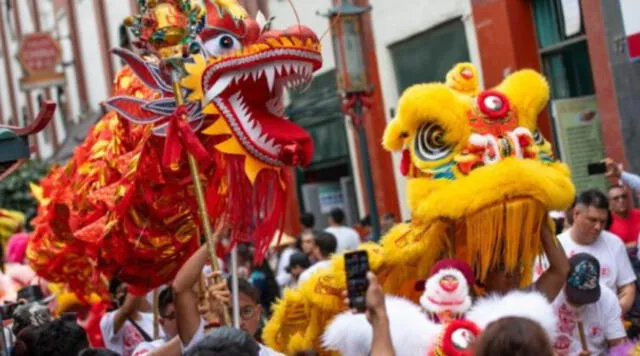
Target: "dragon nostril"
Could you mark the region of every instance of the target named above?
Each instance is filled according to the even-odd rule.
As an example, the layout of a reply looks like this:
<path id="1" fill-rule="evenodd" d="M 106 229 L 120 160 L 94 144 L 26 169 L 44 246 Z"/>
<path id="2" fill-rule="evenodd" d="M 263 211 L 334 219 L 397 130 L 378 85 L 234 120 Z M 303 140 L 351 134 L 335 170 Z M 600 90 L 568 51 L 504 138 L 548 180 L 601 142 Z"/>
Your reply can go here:
<path id="1" fill-rule="evenodd" d="M 291 143 L 293 144 L 284 145 L 281 150 L 279 154 L 279 158 L 285 165 L 292 166 L 296 166 L 300 164 L 304 161 L 304 152 L 300 144 L 296 143 Z"/>

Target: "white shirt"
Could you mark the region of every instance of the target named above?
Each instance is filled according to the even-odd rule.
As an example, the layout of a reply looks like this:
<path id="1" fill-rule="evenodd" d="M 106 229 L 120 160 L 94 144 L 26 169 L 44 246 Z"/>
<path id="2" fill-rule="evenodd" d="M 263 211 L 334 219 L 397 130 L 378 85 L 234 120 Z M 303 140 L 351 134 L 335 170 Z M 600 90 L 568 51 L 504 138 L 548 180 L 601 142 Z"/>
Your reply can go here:
<path id="1" fill-rule="evenodd" d="M 621 318 L 622 312 L 616 294 L 601 284 L 601 297 L 596 303 L 588 304 L 576 309 L 566 302 L 564 290 L 557 296 L 552 305 L 558 318 L 557 334 L 552 346 L 559 356 L 576 355 L 582 350 L 578 321 L 582 320 L 583 328 L 591 355 L 605 355 L 607 350 L 607 340 L 611 340 L 626 337 L 626 333 Z"/>
<path id="2" fill-rule="evenodd" d="M 135 349 L 132 356 L 144 356 L 153 351 L 158 349 L 164 345 L 165 345 L 166 341 L 164 340 L 154 340 L 156 341 L 148 342 L 143 342 L 138 345 Z"/>
<path id="3" fill-rule="evenodd" d="M 114 333 L 114 321 L 116 310 L 106 314 L 101 318 L 100 327 L 106 348 L 115 352 L 123 356 L 132 356 L 137 346 L 141 343 L 145 341 L 144 338 L 135 326 L 127 319 L 118 331 Z M 139 313 L 141 317 L 135 321 L 137 325 L 145 331 L 149 336 L 153 336 L 153 313 Z M 160 329 L 161 336 L 164 336 L 162 330 Z"/>
<path id="4" fill-rule="evenodd" d="M 337 247 L 335 253 L 340 253 L 346 250 L 353 250 L 357 249 L 360 243 L 360 237 L 357 232 L 353 229 L 345 226 L 333 226 L 325 229 L 325 231 L 330 233 L 334 235 L 337 241 Z"/>
<path id="5" fill-rule="evenodd" d="M 205 336 L 205 332 L 204 328 L 205 326 L 205 322 L 201 317 L 199 326 L 195 334 L 191 340 L 187 345 L 182 345 L 182 354 L 186 353 L 198 344 Z M 259 352 L 259 356 L 284 356 L 284 354 L 279 353 L 272 349 L 266 346 L 259 343 L 260 350 Z"/>
<path id="6" fill-rule="evenodd" d="M 291 256 L 299 250 L 291 246 L 284 249 L 280 255 L 277 265 L 276 276 L 276 280 L 282 291 L 283 287 L 293 287 L 296 285 L 296 281 L 292 278 L 291 274 L 286 271 L 286 267 L 289 265 Z"/>
<path id="7" fill-rule="evenodd" d="M 631 265 L 625 246 L 622 241 L 618 236 L 607 231 L 602 231 L 600 235 L 592 245 L 581 245 L 574 242 L 571 238 L 570 233 L 572 229 L 570 229 L 559 235 L 558 238 L 565 252 L 569 258 L 578 253 L 587 253 L 595 257 L 600 262 L 600 283 L 605 285 L 616 294 L 619 288 L 635 281 L 636 277 Z M 535 277 L 539 277 L 548 266 L 546 259 L 541 259 L 535 269 Z"/>
<path id="8" fill-rule="evenodd" d="M 321 269 L 329 268 L 330 264 L 330 260 L 324 260 L 322 261 L 316 262 L 316 263 L 303 272 L 301 274 L 298 279 L 298 285 L 312 276 L 313 273 Z"/>

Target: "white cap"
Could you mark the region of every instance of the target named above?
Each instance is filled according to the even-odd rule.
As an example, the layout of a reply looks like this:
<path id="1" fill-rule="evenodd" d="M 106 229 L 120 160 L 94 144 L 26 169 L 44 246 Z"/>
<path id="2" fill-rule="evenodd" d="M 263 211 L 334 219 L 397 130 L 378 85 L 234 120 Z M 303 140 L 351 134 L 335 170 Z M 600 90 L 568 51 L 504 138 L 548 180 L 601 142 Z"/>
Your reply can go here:
<path id="1" fill-rule="evenodd" d="M 564 219 L 565 217 L 565 212 L 563 211 L 551 211 L 550 210 L 549 215 L 552 219 Z"/>

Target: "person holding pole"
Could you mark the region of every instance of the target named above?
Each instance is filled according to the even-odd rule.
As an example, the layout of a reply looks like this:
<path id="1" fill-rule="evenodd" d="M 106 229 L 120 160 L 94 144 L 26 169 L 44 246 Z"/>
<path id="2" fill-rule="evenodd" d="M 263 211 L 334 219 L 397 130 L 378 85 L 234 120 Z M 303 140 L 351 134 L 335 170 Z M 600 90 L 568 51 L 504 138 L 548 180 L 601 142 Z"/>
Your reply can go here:
<path id="1" fill-rule="evenodd" d="M 175 294 L 178 333 L 182 346 L 182 353 L 186 353 L 197 345 L 209 331 L 220 325 L 222 311 L 231 307 L 230 281 L 213 282 L 222 275 L 218 270 L 207 276 L 205 286 L 204 301 L 198 302 L 197 284 L 204 266 L 208 258 L 206 246 L 202 246 L 180 269 L 173 283 Z M 240 327 L 251 335 L 255 335 L 259 326 L 263 309 L 260 303 L 260 292 L 244 279 L 239 279 L 239 295 Z M 275 356 L 279 354 L 264 345 L 260 345 L 260 356 Z"/>
<path id="2" fill-rule="evenodd" d="M 562 291 L 553 302 L 553 307 L 558 319 L 557 332 L 553 345 L 555 352 L 559 355 L 604 355 L 609 348 L 622 344 L 626 339 L 626 334 L 622 320 L 622 311 L 616 295 L 608 287 L 600 285 L 600 263 L 595 257 L 586 253 L 577 253 L 569 259 L 570 271 L 565 286 Z"/>
<path id="3" fill-rule="evenodd" d="M 100 327 L 105 344 L 107 348 L 124 356 L 132 356 L 135 349 L 140 343 L 152 341 L 153 327 L 153 315 L 151 312 L 151 307 L 145 297 L 145 293 L 114 279 L 110 284 L 110 292 L 115 305 L 113 310 L 104 315 L 100 321 Z"/>
<path id="4" fill-rule="evenodd" d="M 209 258 L 206 243 L 196 251 L 179 270 L 172 285 L 175 295 L 175 302 L 178 334 L 181 341 L 183 352 L 186 352 L 189 347 L 195 345 L 194 340 L 201 339 L 206 331 L 220 325 L 220 313 L 225 310 L 222 306 L 230 302 L 230 296 L 224 280 L 216 283 L 220 273 L 217 271 L 207 275 L 200 288 L 199 282 L 206 263 Z M 204 287 L 204 291 L 197 290 Z M 219 231 L 214 234 L 218 235 Z"/>

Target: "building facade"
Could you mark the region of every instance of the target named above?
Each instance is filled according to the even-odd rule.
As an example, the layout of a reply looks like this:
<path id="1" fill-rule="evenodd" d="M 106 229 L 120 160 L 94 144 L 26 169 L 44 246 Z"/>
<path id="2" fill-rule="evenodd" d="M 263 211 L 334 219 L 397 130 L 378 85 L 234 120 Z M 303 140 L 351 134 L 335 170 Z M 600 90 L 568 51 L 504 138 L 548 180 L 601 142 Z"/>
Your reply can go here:
<path id="1" fill-rule="evenodd" d="M 625 19 L 634 18 L 633 0 L 393 0 L 351 0 L 357 5 L 373 7 L 365 19 L 362 31 L 374 105 L 366 112 L 365 125 L 379 214 L 390 212 L 403 220 L 410 219 L 405 192 L 405 180 L 399 172 L 400 156 L 386 153 L 379 144 L 386 123 L 394 116 L 396 103 L 403 90 L 412 84 L 443 79 L 446 72 L 457 62 L 468 61 L 476 64 L 484 87 L 496 86 L 507 74 L 523 68 L 533 68 L 546 74 L 551 87 L 551 105 L 538 121 L 542 131 L 555 145 L 560 157 L 571 164 L 578 187 L 604 187 L 604 178 L 586 176 L 586 164 L 608 156 L 624 163 L 631 171 L 640 172 L 640 141 L 636 139 L 640 127 L 636 118 L 640 115 L 640 63 L 631 60 L 626 39 Z M 22 124 L 33 117 L 43 99 L 56 100 L 60 106 L 53 124 L 34 139 L 37 157 L 47 159 L 73 147 L 101 112 L 100 103 L 109 95 L 113 78 L 122 64 L 108 50 L 126 42 L 126 33 L 121 24 L 123 19 L 137 10 L 137 0 L 5 0 L 0 6 L 0 122 Z M 295 233 L 298 213 L 305 210 L 324 215 L 334 206 L 344 207 L 352 224 L 368 213 L 367 200 L 357 136 L 351 124 L 341 112 L 341 100 L 336 92 L 334 58 L 328 19 L 321 16 L 339 0 L 241 0 L 253 17 L 259 11 L 274 17 L 273 28 L 285 28 L 295 24 L 297 19 L 291 3 L 295 5 L 301 22 L 322 35 L 324 64 L 312 86 L 305 93 L 291 93 L 288 102 L 289 117 L 311 132 L 316 143 L 316 155 L 310 167 L 294 171 L 297 189 L 292 190 L 289 202 L 291 229 Z M 22 37 L 34 32 L 47 32 L 60 42 L 63 61 L 57 70 L 64 72 L 65 84 L 25 91 L 19 86 L 23 71 L 16 58 Z M 598 117 L 587 126 L 572 126 L 572 117 L 592 113 Z M 587 134 L 590 140 L 580 140 Z"/>
<path id="2" fill-rule="evenodd" d="M 399 173 L 400 155 L 390 154 L 382 149 L 380 142 L 386 124 L 394 115 L 396 103 L 402 91 L 412 84 L 443 79 L 447 71 L 456 63 L 462 61 L 472 62 L 481 70 L 479 49 L 477 43 L 471 3 L 467 0 L 439 1 L 409 0 L 397 1 L 375 0 L 364 1 L 356 0 L 355 5 L 372 5 L 372 11 L 366 17 L 363 32 L 369 79 L 375 88 L 372 94 L 374 105 L 369 109 L 365 118 L 365 127 L 379 214 L 392 213 L 399 219 L 410 219 L 405 192 L 405 178 Z M 335 64 L 328 19 L 320 15 L 335 5 L 338 1 L 294 1 L 301 23 L 313 28 L 318 35 L 326 34 L 322 40 L 324 65 L 316 75 L 316 83 L 322 90 L 314 90 L 316 84 L 303 95 L 292 95 L 290 99 L 290 117 L 312 132 L 315 139 L 317 153 L 311 167 L 296 175 L 299 186 L 320 185 L 320 191 L 299 189 L 289 203 L 291 220 L 295 221 L 299 209 L 326 215 L 325 204 L 316 202 L 313 194 L 323 196 L 322 187 L 335 186 L 346 179 L 353 182 L 353 189 L 342 186 L 342 203 L 353 223 L 368 214 L 367 199 L 356 132 L 340 110 L 340 102 L 335 83 Z M 288 1 L 271 1 L 270 7 L 277 29 L 295 24 L 296 18 Z M 314 111 L 294 110 L 314 104 Z M 318 174 L 313 172 L 327 170 L 333 174 Z M 345 147 L 337 153 L 335 147 Z M 322 218 L 319 227 L 326 221 Z"/>
<path id="3" fill-rule="evenodd" d="M 35 148 L 35 158 L 64 160 L 69 157 L 73 149 L 84 136 L 91 125 L 102 114 L 101 103 L 110 95 L 113 79 L 123 63 L 110 53 L 111 48 L 126 44 L 128 34 L 121 24 L 124 19 L 138 11 L 138 0 L 8 0 L 0 2 L 0 123 L 23 125 L 34 117 L 42 100 L 51 99 L 59 103 L 55 119 L 48 129 L 34 137 L 32 144 Z M 20 44 L 24 37 L 35 32 L 49 33 L 60 45 L 63 59 L 56 70 L 64 73 L 65 83 L 26 91 L 21 89 L 20 80 L 24 73 L 17 58 Z M 259 10 L 268 14 L 267 0 L 239 0 L 254 17 Z"/>
<path id="4" fill-rule="evenodd" d="M 636 139 L 639 127 L 637 118 L 640 114 L 640 63 L 632 61 L 626 48 L 623 18 L 633 18 L 618 0 L 467 0 L 445 1 L 406 0 L 398 1 L 374 0 L 353 0 L 354 4 L 373 7 L 362 30 L 370 78 L 375 85 L 374 106 L 368 113 L 366 127 L 379 213 L 394 212 L 404 219 L 411 219 L 404 192 L 405 180 L 399 173 L 399 157 L 383 152 L 379 144 L 384 126 L 393 117 L 396 103 L 403 90 L 411 84 L 443 79 L 446 72 L 458 61 L 470 61 L 478 67 L 482 84 L 486 87 L 497 85 L 505 76 L 519 69 L 532 68 L 545 74 L 550 84 L 551 95 L 549 109 L 539 117 L 539 125 L 543 134 L 553 142 L 560 157 L 571 165 L 578 190 L 593 187 L 605 189 L 607 183 L 603 176 L 587 176 L 586 164 L 596 162 L 607 156 L 622 162 L 632 171 L 640 172 L 640 142 Z M 311 130 L 330 131 L 332 135 L 322 134 L 314 135 L 321 160 L 314 160 L 318 170 L 331 169 L 331 160 L 323 161 L 325 157 L 336 158 L 324 149 L 346 146 L 344 152 L 332 154 L 348 162 L 340 173 L 353 178 L 357 207 L 354 214 L 363 217 L 368 210 L 357 148 L 357 138 L 350 123 L 341 116 L 337 94 L 328 97 L 335 88 L 329 78 L 336 76 L 331 39 L 328 34 L 323 40 L 324 65 L 317 75 L 324 92 L 310 90 L 305 96 L 292 95 L 289 107 L 292 120 L 299 121 Z M 326 13 L 337 1 L 295 1 L 301 22 L 312 27 L 319 34 L 326 33 L 330 22 L 319 14 Z M 274 1 L 269 4 L 278 28 L 296 23 L 295 15 L 288 1 Z M 317 211 L 317 203 L 301 188 L 290 203 L 291 215 L 296 216 L 296 209 Z M 299 185 L 331 182 L 321 174 L 308 174 L 297 174 Z M 595 117 L 587 124 L 573 125 L 576 117 Z M 343 189 L 345 206 L 352 209 L 354 204 L 348 204 L 348 190 Z M 313 110 L 306 112 L 296 107 L 315 105 Z M 324 119 L 314 121 L 314 114 Z"/>

